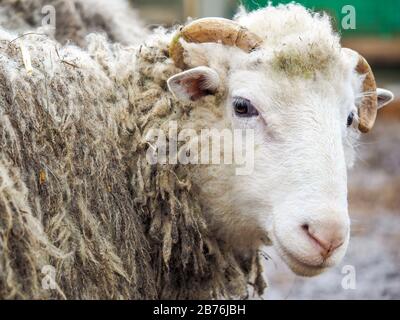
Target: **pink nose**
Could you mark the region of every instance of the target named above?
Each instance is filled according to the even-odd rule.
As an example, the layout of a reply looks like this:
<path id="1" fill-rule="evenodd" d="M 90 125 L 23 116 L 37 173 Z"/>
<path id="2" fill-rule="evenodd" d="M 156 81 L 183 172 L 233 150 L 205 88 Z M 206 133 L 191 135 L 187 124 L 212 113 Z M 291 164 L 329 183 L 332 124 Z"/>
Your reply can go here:
<path id="1" fill-rule="evenodd" d="M 314 227 L 310 224 L 303 224 L 302 228 L 310 240 L 315 243 L 316 247 L 317 245 L 324 260 L 330 257 L 334 252 L 338 248 L 343 245 L 347 233 L 347 229 L 340 225 L 333 223 L 328 223 L 324 225 L 319 225 L 318 228 Z"/>

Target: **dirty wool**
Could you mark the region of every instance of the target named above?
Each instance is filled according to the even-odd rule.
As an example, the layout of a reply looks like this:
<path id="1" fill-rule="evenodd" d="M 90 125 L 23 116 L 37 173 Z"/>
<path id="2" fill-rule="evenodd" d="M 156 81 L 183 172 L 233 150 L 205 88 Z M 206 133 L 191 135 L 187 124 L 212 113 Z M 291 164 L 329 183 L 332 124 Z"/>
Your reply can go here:
<path id="1" fill-rule="evenodd" d="M 179 71 L 168 57 L 168 46 L 171 36 L 163 31 L 140 46 L 128 47 L 110 43 L 103 35 L 92 35 L 86 38 L 87 46 L 85 50 L 72 45 L 62 46 L 46 35 L 32 34 L 21 37 L 0 28 L 0 299 L 45 299 L 52 298 L 75 299 L 167 299 L 247 297 L 250 283 L 257 293 L 262 293 L 265 287 L 257 251 L 239 254 L 211 233 L 190 178 L 191 167 L 182 165 L 149 165 L 145 155 L 149 147 L 144 138 L 149 128 L 164 128 L 168 120 L 191 121 L 191 112 L 196 105 L 177 102 L 167 91 L 166 79 Z M 43 284 L 44 270 L 54 270 L 54 280 L 50 288 Z M 215 106 L 217 97 L 208 97 L 201 105 Z"/>
<path id="2" fill-rule="evenodd" d="M 0 24 L 3 28 L 16 31 L 20 34 L 31 32 L 46 34 L 63 44 L 69 42 L 82 47 L 87 46 L 86 35 L 93 32 L 102 33 L 106 35 L 110 41 L 128 45 L 139 44 L 143 38 L 148 32 L 135 10 L 130 5 L 128 0 L 13 0 L 0 0 Z"/>

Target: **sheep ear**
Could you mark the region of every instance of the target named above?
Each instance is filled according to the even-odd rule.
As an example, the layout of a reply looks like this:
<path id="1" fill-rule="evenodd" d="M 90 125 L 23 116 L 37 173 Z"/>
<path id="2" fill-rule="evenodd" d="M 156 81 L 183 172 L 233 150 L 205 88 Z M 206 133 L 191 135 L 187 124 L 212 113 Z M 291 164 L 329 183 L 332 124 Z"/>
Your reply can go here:
<path id="1" fill-rule="evenodd" d="M 167 83 L 169 89 L 174 95 L 177 98 L 184 101 L 195 101 L 199 99 L 204 96 L 209 95 L 215 94 L 217 90 L 220 83 L 220 78 L 216 71 L 208 67 L 201 66 L 180 73 L 175 75 L 168 79 Z"/>
<path id="2" fill-rule="evenodd" d="M 380 109 L 387 105 L 388 104 L 393 101 L 394 97 L 393 93 L 391 91 L 379 88 L 377 89 L 378 103 L 378 109 Z"/>

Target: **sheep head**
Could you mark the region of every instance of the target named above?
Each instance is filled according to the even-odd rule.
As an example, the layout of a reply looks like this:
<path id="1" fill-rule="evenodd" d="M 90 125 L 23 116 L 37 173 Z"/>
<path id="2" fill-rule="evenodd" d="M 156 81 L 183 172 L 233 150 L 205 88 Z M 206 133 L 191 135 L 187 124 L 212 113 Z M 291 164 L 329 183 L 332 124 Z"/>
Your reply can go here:
<path id="1" fill-rule="evenodd" d="M 249 53 L 261 47 L 263 39 L 234 21 L 222 18 L 204 18 L 196 20 L 181 28 L 174 37 L 169 48 L 169 54 L 178 68 L 185 69 L 187 66 L 184 61 L 184 49 L 180 41 L 181 38 L 190 43 L 219 43 L 223 45 L 236 47 L 241 49 L 245 52 Z M 365 75 L 365 79 L 363 82 L 363 98 L 359 108 L 359 130 L 363 133 L 368 133 L 373 127 L 377 116 L 378 106 L 378 92 L 381 93 L 380 100 L 386 103 L 392 99 L 387 91 L 377 90 L 375 78 L 372 70 L 365 58 L 361 55 L 358 55 L 358 62 L 355 70 L 361 75 Z M 353 50 L 345 48 L 348 54 L 356 54 Z"/>
<path id="2" fill-rule="evenodd" d="M 355 158 L 355 144 L 361 134 L 372 130 L 378 110 L 392 100 L 393 96 L 389 91 L 377 88 L 373 72 L 365 59 L 355 51 L 341 48 L 338 36 L 334 33 L 327 17 L 314 15 L 298 4 L 276 7 L 270 7 L 240 16 L 237 22 L 215 18 L 197 20 L 180 29 L 170 45 L 170 55 L 176 65 L 184 70 L 168 79 L 169 88 L 176 98 L 194 104 L 193 113 L 198 109 L 199 117 L 205 118 L 204 96 L 214 95 L 220 90 L 224 92 L 223 102 L 216 107 L 224 110 L 222 119 L 206 122 L 209 127 L 227 127 L 231 129 L 248 129 L 254 132 L 253 172 L 244 176 L 234 175 L 228 166 L 210 167 L 198 167 L 198 173 L 194 175 L 213 228 L 239 248 L 256 248 L 269 239 L 282 257 L 293 271 L 301 275 L 316 275 L 338 263 L 345 254 L 349 239 L 350 229 L 347 198 L 347 170 L 353 166 Z M 206 57 L 202 65 L 190 62 L 192 52 L 187 49 L 203 52 Z"/>

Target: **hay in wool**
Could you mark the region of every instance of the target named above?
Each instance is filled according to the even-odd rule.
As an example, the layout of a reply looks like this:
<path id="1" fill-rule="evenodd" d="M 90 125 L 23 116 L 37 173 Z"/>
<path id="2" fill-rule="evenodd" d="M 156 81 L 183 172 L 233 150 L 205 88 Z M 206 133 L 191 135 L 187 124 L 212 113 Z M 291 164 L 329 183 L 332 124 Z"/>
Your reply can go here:
<path id="1" fill-rule="evenodd" d="M 47 34 L 53 37 L 58 41 L 63 44 L 70 41 L 79 46 L 83 47 L 87 44 L 85 38 L 89 33 L 98 32 L 106 34 L 109 40 L 113 42 L 117 42 L 126 45 L 132 45 L 139 44 L 146 35 L 147 31 L 134 9 L 132 9 L 127 0 L 115 0 L 111 1 L 107 0 L 0 0 L 0 25 L 4 28 L 17 31 L 21 34 L 32 31 Z M 56 14 L 56 29 L 47 26 L 48 20 L 43 26 L 42 23 L 48 12 L 41 10 L 47 6 L 53 6 Z"/>
<path id="2" fill-rule="evenodd" d="M 0 29 L 0 298 L 135 299 L 165 298 L 169 299 L 247 297 L 250 282 L 260 294 L 265 287 L 257 252 L 238 253 L 211 233 L 190 178 L 191 167 L 182 165 L 149 165 L 145 157 L 148 146 L 143 139 L 149 128 L 163 128 L 169 120 L 177 120 L 180 128 L 192 121 L 191 111 L 197 104 L 184 105 L 167 92 L 166 79 L 178 71 L 166 54 L 171 35 L 158 35 L 140 47 L 124 47 L 110 43 L 101 35 L 89 35 L 87 52 L 70 45 L 61 47 L 50 38 L 33 34 L 14 40 L 16 35 Z M 56 290 L 43 289 L 43 267 L 48 265 L 55 267 Z M 212 109 L 219 97 L 208 97 L 202 104 Z M 21 52 L 27 52 L 33 68 L 28 72 Z"/>

